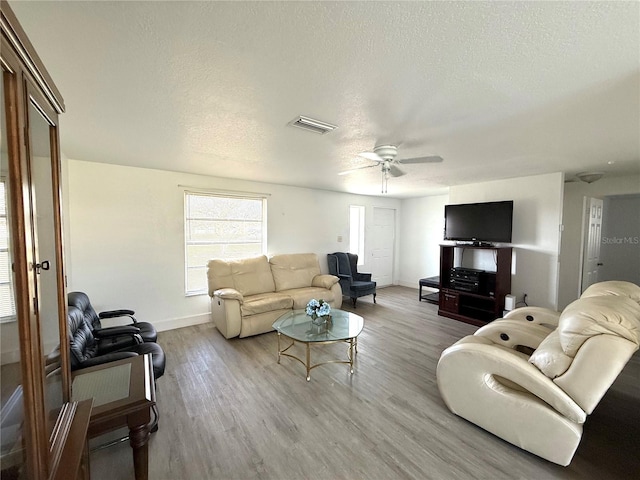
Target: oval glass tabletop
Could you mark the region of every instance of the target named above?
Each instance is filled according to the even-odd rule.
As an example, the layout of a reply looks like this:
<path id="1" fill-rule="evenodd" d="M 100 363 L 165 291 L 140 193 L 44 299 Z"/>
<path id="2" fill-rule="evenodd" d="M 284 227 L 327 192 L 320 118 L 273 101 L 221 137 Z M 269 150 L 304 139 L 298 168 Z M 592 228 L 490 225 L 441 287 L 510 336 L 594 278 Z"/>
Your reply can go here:
<path id="1" fill-rule="evenodd" d="M 336 309 L 331 310 L 331 320 L 324 324 L 319 326 L 312 323 L 310 316 L 306 315 L 305 310 L 294 310 L 283 315 L 272 326 L 280 333 L 294 340 L 302 342 L 321 342 L 345 340 L 357 337 L 361 332 L 364 325 L 364 321 L 362 317 L 353 313 Z"/>

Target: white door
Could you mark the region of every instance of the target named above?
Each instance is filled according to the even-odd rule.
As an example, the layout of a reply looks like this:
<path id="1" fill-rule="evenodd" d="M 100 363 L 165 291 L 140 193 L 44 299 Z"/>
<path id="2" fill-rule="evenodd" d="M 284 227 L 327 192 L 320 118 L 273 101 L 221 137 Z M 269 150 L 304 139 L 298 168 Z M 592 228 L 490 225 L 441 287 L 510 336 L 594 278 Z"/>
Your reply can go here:
<path id="1" fill-rule="evenodd" d="M 585 202 L 586 206 L 585 211 L 585 234 L 583 242 L 581 292 L 594 283 L 598 282 L 598 270 L 601 265 L 600 258 L 600 252 L 602 229 L 603 200 L 595 198 L 587 198 Z"/>
<path id="2" fill-rule="evenodd" d="M 393 285 L 394 246 L 395 240 L 395 210 L 391 209 L 374 207 L 373 212 L 373 227 L 369 238 L 371 247 L 372 262 L 370 270 L 372 274 L 372 279 L 377 282 L 377 286 Z"/>

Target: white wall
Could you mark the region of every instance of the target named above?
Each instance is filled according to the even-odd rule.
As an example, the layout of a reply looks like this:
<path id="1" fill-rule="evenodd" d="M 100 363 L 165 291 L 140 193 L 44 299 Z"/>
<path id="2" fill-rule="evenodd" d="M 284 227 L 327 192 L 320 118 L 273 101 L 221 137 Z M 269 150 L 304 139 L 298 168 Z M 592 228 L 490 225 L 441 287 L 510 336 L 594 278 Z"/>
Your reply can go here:
<path id="1" fill-rule="evenodd" d="M 527 293 L 527 304 L 550 308 L 557 308 L 558 300 L 558 269 L 560 238 L 559 232 L 562 219 L 563 173 L 548 174 L 450 187 L 449 200 L 451 204 L 510 200 L 514 200 L 513 229 L 513 237 L 514 255 L 512 269 L 512 292 L 520 302 L 523 294 Z"/>
<path id="2" fill-rule="evenodd" d="M 322 270 L 326 271 L 326 253 L 347 250 L 349 243 L 349 204 L 366 206 L 366 222 L 371 225 L 373 206 L 397 209 L 394 283 L 416 288 L 418 279 L 438 274 L 443 208 L 446 203 L 463 203 L 514 199 L 514 273 L 511 291 L 519 297 L 527 292 L 529 304 L 554 308 L 568 304 L 561 292 L 577 292 L 577 258 L 579 250 L 582 197 L 585 189 L 594 190 L 600 183 L 607 194 L 640 192 L 639 178 L 626 178 L 624 183 L 605 178 L 591 185 L 567 183 L 564 196 L 565 228 L 562 241 L 561 271 L 558 277 L 559 227 L 562 218 L 563 178 L 559 173 L 451 187 L 449 195 L 400 200 L 391 198 L 371 197 L 162 171 L 69 160 L 67 169 L 69 175 L 65 228 L 69 290 L 85 290 L 98 309 L 129 307 L 137 311 L 140 318 L 153 321 L 162 329 L 208 321 L 209 304 L 206 296 L 184 297 L 183 222 L 183 191 L 178 185 L 215 189 L 268 193 L 268 253 L 316 252 L 319 256 Z M 365 264 L 360 270 L 367 272 L 371 265 Z M 577 216 L 569 207 L 577 206 Z"/>
<path id="3" fill-rule="evenodd" d="M 426 197 L 408 199 L 402 200 L 402 220 L 400 228 L 400 275 L 398 283 L 405 286 L 417 288 L 419 279 L 439 275 L 439 261 L 440 251 L 439 246 L 443 240 L 444 218 L 444 206 L 448 203 L 449 195 L 438 195 Z"/>
<path id="4" fill-rule="evenodd" d="M 640 193 L 640 175 L 629 175 L 622 177 L 605 177 L 593 183 L 589 184 L 582 182 L 573 182 L 565 184 L 563 203 L 563 218 L 564 228 L 562 238 L 560 261 L 559 307 L 563 308 L 574 300 L 578 298 L 580 286 L 580 256 L 582 241 L 583 201 L 584 197 L 590 197 L 603 198 L 608 195 L 616 195 Z"/>
<path id="5" fill-rule="evenodd" d="M 137 318 L 153 322 L 160 330 L 209 321 L 209 299 L 207 295 L 184 297 L 184 213 L 182 185 L 200 188 L 230 190 L 268 194 L 268 254 L 312 252 L 318 254 L 322 270 L 327 271 L 326 254 L 335 251 L 346 251 L 349 244 L 349 204 L 365 205 L 366 221 L 370 224 L 373 206 L 400 209 L 401 200 L 390 198 L 372 197 L 155 170 L 119 166 L 74 160 L 68 160 L 69 188 L 68 196 L 69 228 L 66 236 L 71 259 L 67 266 L 69 283 L 68 291 L 81 290 L 87 293 L 97 311 L 113 308 L 130 308 L 136 311 Z M 397 260 L 394 277 L 398 278 L 398 264 Z M 367 271 L 366 259 L 361 271 Z M 344 238 L 341 243 L 337 239 L 340 234 Z M 396 245 L 396 260 L 399 249 Z"/>

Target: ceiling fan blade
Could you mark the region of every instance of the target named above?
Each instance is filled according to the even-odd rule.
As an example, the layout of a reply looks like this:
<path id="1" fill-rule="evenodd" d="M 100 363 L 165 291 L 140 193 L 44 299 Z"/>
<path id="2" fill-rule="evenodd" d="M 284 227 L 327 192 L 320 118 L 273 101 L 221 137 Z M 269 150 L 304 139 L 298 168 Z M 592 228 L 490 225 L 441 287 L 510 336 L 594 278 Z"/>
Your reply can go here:
<path id="1" fill-rule="evenodd" d="M 389 169 L 389 174 L 394 177 L 398 177 L 406 174 L 405 173 L 405 172 L 400 169 L 396 166 L 395 165 L 391 165 Z"/>
<path id="2" fill-rule="evenodd" d="M 379 165 L 375 164 L 373 165 L 368 165 L 360 167 L 357 167 L 349 170 L 343 171 L 338 173 L 338 175 L 346 175 L 357 171 L 374 167 L 376 167 Z"/>
<path id="3" fill-rule="evenodd" d="M 411 158 L 398 160 L 398 163 L 403 164 L 408 164 L 431 163 L 438 163 L 443 161 L 442 157 L 433 155 L 435 156 L 428 156 Z"/>
<path id="4" fill-rule="evenodd" d="M 383 162 L 384 160 L 377 154 L 373 152 L 362 152 L 358 154 L 358 155 L 364 158 L 374 161 L 379 162 Z"/>

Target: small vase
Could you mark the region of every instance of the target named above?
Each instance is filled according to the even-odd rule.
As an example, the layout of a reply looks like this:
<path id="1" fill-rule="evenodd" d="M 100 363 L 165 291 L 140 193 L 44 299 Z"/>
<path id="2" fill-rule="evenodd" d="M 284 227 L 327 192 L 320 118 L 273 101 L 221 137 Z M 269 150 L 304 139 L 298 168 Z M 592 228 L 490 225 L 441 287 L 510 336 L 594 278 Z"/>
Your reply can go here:
<path id="1" fill-rule="evenodd" d="M 315 325 L 324 325 L 327 321 L 327 320 L 326 316 L 318 316 L 317 314 L 313 314 L 311 318 L 312 323 Z"/>

